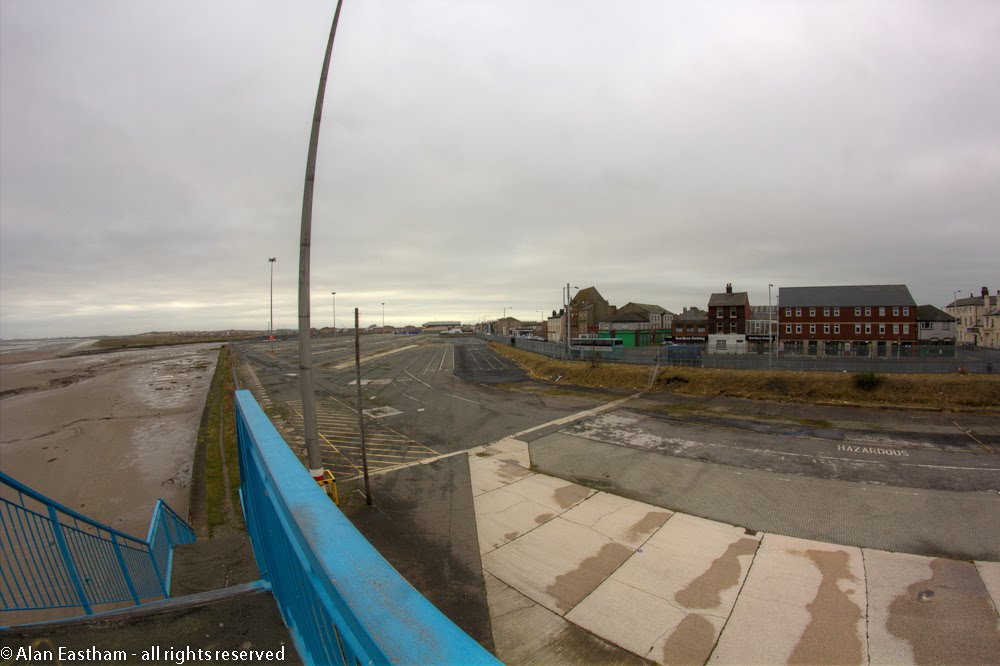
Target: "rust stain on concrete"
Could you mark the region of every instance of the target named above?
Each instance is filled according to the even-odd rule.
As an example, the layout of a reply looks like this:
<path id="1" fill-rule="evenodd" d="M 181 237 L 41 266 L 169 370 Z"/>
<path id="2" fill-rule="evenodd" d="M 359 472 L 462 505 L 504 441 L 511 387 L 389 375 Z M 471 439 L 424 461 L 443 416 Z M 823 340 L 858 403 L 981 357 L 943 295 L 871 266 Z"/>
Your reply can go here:
<path id="1" fill-rule="evenodd" d="M 814 599 L 806 607 L 810 614 L 810 621 L 789 658 L 788 664 L 862 664 L 865 658 L 858 627 L 862 617 L 862 609 L 837 584 L 842 580 L 857 582 L 849 567 L 849 554 L 845 551 L 809 550 L 802 554 L 810 559 L 822 575 L 822 579 Z"/>
<path id="2" fill-rule="evenodd" d="M 692 581 L 683 589 L 676 593 L 675 600 L 686 607 L 694 609 L 711 609 L 720 606 L 722 593 L 740 581 L 741 566 L 738 557 L 755 554 L 759 542 L 753 539 L 742 538 L 730 544 L 725 552 L 713 561 L 708 570 Z"/>
<path id="3" fill-rule="evenodd" d="M 554 517 L 554 514 L 550 513 L 544 513 L 535 517 L 535 523 L 540 525 L 546 523 Z"/>
<path id="4" fill-rule="evenodd" d="M 990 664 L 1000 663 L 1000 630 L 988 593 L 974 564 L 969 562 L 938 558 L 931 561 L 931 578 L 913 584 L 890 604 L 886 626 L 891 634 L 910 643 L 916 664 L 941 664 L 945 663 Z M 952 631 L 958 627 L 965 638 L 955 641 Z"/>
<path id="5" fill-rule="evenodd" d="M 558 489 L 554 493 L 554 497 L 562 509 L 567 509 L 589 496 L 590 490 L 584 487 L 573 484 L 569 484 Z"/>
<path id="6" fill-rule="evenodd" d="M 628 540 L 639 540 L 643 539 L 664 525 L 673 514 L 669 512 L 652 511 L 647 513 L 645 516 L 629 528 L 627 536 Z"/>
<path id="7" fill-rule="evenodd" d="M 546 588 L 546 592 L 555 599 L 557 607 L 564 613 L 572 609 L 599 585 L 630 557 L 633 551 L 624 545 L 612 542 L 604 545 L 597 554 L 586 559 L 573 571 L 557 576 L 555 582 Z"/>
<path id="8" fill-rule="evenodd" d="M 715 644 L 716 638 L 715 629 L 711 622 L 703 616 L 696 614 L 688 614 L 678 625 L 665 642 L 663 648 L 663 664 L 694 665 L 700 666 L 706 663 Z"/>

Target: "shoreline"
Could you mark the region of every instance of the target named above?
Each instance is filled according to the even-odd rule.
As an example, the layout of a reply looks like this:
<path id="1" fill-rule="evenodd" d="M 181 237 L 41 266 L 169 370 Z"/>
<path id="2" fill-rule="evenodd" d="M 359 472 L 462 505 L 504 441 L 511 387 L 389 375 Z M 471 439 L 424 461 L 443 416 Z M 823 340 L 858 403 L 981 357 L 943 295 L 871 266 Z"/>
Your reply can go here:
<path id="1" fill-rule="evenodd" d="M 190 486 L 199 426 L 221 343 L 204 343 L 148 349 L 120 350 L 93 356 L 62 356 L 68 346 L 81 347 L 81 341 L 50 341 L 25 350 L 5 350 L 0 373 L 0 454 L 6 474 L 74 510 L 138 538 L 145 537 L 156 500 L 161 498 L 183 517 L 188 515 Z"/>

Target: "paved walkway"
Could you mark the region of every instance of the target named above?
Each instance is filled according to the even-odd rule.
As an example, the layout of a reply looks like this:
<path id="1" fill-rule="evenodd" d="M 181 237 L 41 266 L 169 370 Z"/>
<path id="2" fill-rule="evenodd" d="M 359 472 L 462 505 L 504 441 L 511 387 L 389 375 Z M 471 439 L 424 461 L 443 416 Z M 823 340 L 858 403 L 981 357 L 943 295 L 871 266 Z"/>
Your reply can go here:
<path id="1" fill-rule="evenodd" d="M 470 468 L 479 537 L 497 655 L 507 663 L 567 663 L 581 660 L 578 637 L 591 634 L 599 644 L 589 656 L 602 662 L 711 663 L 1000 663 L 1000 562 L 953 560 L 833 544 L 761 532 L 674 512 L 530 471 L 528 445 L 514 438 L 470 451 Z"/>

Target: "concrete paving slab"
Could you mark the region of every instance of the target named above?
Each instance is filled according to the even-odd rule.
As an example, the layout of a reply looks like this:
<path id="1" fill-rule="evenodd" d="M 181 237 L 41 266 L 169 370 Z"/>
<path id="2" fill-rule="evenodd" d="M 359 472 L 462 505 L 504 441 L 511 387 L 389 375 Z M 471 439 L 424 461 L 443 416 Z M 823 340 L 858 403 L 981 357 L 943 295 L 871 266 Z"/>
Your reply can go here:
<path id="1" fill-rule="evenodd" d="M 490 607 L 496 656 L 506 664 L 644 664 L 648 662 L 589 633 L 535 602 L 487 573 L 486 588 Z"/>
<path id="2" fill-rule="evenodd" d="M 498 457 L 488 457 L 476 459 L 470 458 L 469 465 L 474 496 L 495 490 L 521 479 L 531 476 L 534 473 L 515 462 L 503 460 Z"/>
<path id="3" fill-rule="evenodd" d="M 562 514 L 563 519 L 591 528 L 616 542 L 626 545 L 634 549 L 640 546 L 671 518 L 673 513 L 664 509 L 618 496 L 602 492 L 597 492 Z"/>
<path id="4" fill-rule="evenodd" d="M 635 551 L 590 528 L 557 517 L 525 535 L 483 556 L 483 566 L 485 570 L 538 603 L 561 615 L 571 610 L 611 575 Z"/>
<path id="5" fill-rule="evenodd" d="M 994 609 L 1000 614 L 1000 562 L 975 562 L 976 565 L 982 579 L 991 597 L 994 605 Z"/>
<path id="6" fill-rule="evenodd" d="M 479 538 L 480 552 L 487 553 L 538 527 L 557 515 L 550 508 L 527 499 L 520 495 L 502 488 L 478 495 L 474 499 Z"/>
<path id="7" fill-rule="evenodd" d="M 470 456 L 474 456 L 482 454 L 490 456 L 496 456 L 500 454 L 510 454 L 513 455 L 527 454 L 528 448 L 527 443 L 510 437 L 478 447 L 469 450 Z M 529 465 L 523 465 L 525 468 Z M 506 455 L 500 457 L 507 457 Z"/>
<path id="8" fill-rule="evenodd" d="M 531 474 L 531 475 L 505 486 L 504 490 L 518 495 L 526 499 L 546 507 L 555 514 L 561 514 L 594 494 L 596 491 L 564 480 L 545 475 Z"/>
<path id="9" fill-rule="evenodd" d="M 747 535 L 743 529 L 677 513 L 603 584 L 568 614 L 566 618 L 618 645 L 659 663 L 703 663 L 707 660 L 730 613 L 758 546 L 760 537 Z"/>
<path id="10" fill-rule="evenodd" d="M 868 623 L 869 653 L 873 663 L 912 664 L 939 663 L 983 664 L 996 663 L 1000 657 L 1000 620 L 977 566 L 971 562 L 868 550 L 864 554 L 868 583 L 869 619 Z"/>
<path id="11" fill-rule="evenodd" d="M 711 663 L 728 664 L 812 663 L 867 664 L 866 616 L 867 602 L 861 549 L 774 535 L 765 535 L 728 622 L 711 657 Z"/>

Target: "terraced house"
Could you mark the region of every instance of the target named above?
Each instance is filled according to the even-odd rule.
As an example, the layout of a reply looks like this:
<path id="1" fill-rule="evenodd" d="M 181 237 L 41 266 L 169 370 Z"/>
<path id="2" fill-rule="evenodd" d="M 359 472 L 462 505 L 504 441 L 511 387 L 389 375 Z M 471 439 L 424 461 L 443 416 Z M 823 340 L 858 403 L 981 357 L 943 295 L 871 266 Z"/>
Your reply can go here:
<path id="1" fill-rule="evenodd" d="M 892 356 L 907 352 L 917 341 L 917 306 L 906 285 L 861 285 L 857 286 L 832 286 L 788 287 L 779 289 L 778 302 L 779 333 L 785 352 L 791 354 L 876 356 Z"/>

